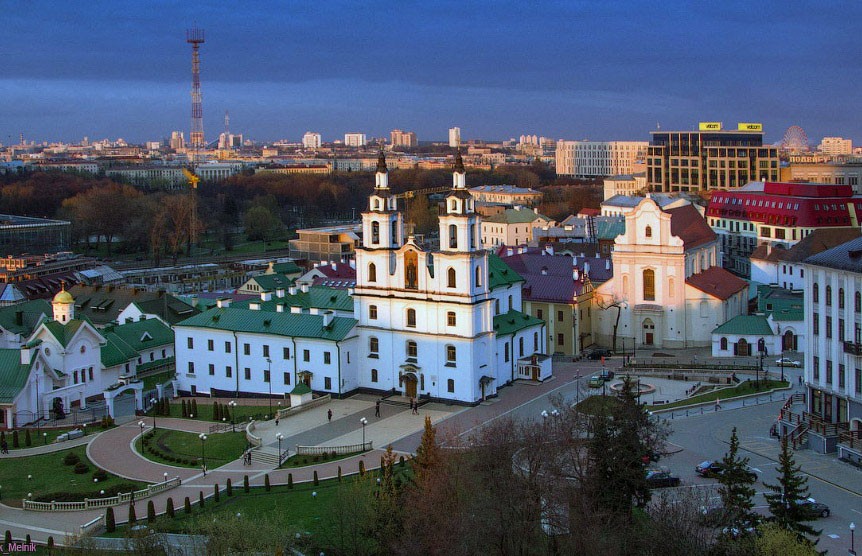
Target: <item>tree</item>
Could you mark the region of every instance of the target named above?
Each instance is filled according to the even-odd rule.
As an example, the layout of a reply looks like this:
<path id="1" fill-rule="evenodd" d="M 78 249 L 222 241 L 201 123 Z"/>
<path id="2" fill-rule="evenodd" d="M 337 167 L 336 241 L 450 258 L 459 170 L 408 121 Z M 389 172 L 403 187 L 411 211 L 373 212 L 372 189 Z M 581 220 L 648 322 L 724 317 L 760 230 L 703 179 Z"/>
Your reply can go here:
<path id="1" fill-rule="evenodd" d="M 187 515 L 189 515 L 192 513 L 192 509 L 190 499 L 189 497 L 185 497 L 184 502 L 184 510 Z"/>
<path id="2" fill-rule="evenodd" d="M 156 518 L 155 508 L 153 500 L 149 500 L 147 506 L 147 522 L 151 524 L 155 522 Z"/>
<path id="3" fill-rule="evenodd" d="M 416 457 L 412 460 L 414 472 L 417 480 L 421 480 L 422 476 L 427 473 L 439 463 L 440 457 L 440 449 L 436 441 L 436 429 L 432 424 L 430 416 L 425 415 L 424 430 L 419 447 L 417 448 Z"/>
<path id="4" fill-rule="evenodd" d="M 731 434 L 729 449 L 722 459 L 723 471 L 718 479 L 720 485 L 719 492 L 724 508 L 722 524 L 744 533 L 749 524 L 757 522 L 758 515 L 753 511 L 755 490 L 753 486 L 756 479 L 748 469 L 749 457 L 739 457 L 739 443 L 736 426 L 734 427 Z"/>
<path id="5" fill-rule="evenodd" d="M 214 500 L 217 504 L 220 500 L 220 497 L 219 486 L 217 482 L 215 485 L 214 483 Z"/>
<path id="6" fill-rule="evenodd" d="M 763 484 L 769 492 L 764 495 L 768 503 L 773 522 L 781 529 L 797 534 L 801 538 L 805 538 L 804 535 L 817 536 L 821 533 L 805 523 L 812 520 L 800 505 L 808 496 L 807 477 L 800 473 L 801 469 L 796 463 L 786 439 L 782 439 L 778 471 L 778 484 Z"/>
<path id="7" fill-rule="evenodd" d="M 226 493 L 229 498 L 233 495 L 232 488 L 232 482 L 230 478 L 227 479 L 226 488 Z"/>
<path id="8" fill-rule="evenodd" d="M 106 510 L 105 519 L 105 523 L 106 531 L 110 533 L 116 531 L 116 524 L 115 519 L 114 512 L 112 507 L 108 507 Z"/>
<path id="9" fill-rule="evenodd" d="M 250 489 L 249 480 L 249 479 L 248 475 L 244 475 L 243 480 L 243 489 L 245 493 L 248 493 Z"/>
<path id="10" fill-rule="evenodd" d="M 388 446 L 381 465 L 379 483 L 374 494 L 373 513 L 374 518 L 370 525 L 370 535 L 376 542 L 379 553 L 388 553 L 400 537 L 403 530 L 404 511 L 401 503 L 399 490 L 395 483 L 394 470 L 394 463 L 396 459 L 391 446 Z"/>
<path id="11" fill-rule="evenodd" d="M 175 510 L 174 503 L 172 499 L 172 497 L 169 497 L 166 502 L 166 515 L 170 518 L 174 518 L 175 514 Z"/>
<path id="12" fill-rule="evenodd" d="M 265 491 L 267 492 L 271 491 L 271 487 L 269 475 L 265 473 L 265 482 L 264 480 Z"/>
<path id="13" fill-rule="evenodd" d="M 204 496 L 202 491 L 199 491 L 199 508 L 202 509 L 203 509 L 205 505 L 205 501 Z"/>
<path id="14" fill-rule="evenodd" d="M 273 213 L 269 207 L 257 205 L 248 209 L 245 213 L 243 219 L 247 238 L 250 242 L 259 240 L 270 241 L 276 234 L 281 224 L 279 220 Z"/>
<path id="15" fill-rule="evenodd" d="M 759 528 L 760 536 L 755 540 L 756 553 L 760 556 L 817 556 L 818 552 L 814 548 L 811 543 L 804 540 L 800 540 L 797 535 L 780 527 L 776 524 L 770 523 Z"/>
<path id="16" fill-rule="evenodd" d="M 136 511 L 134 503 L 130 503 L 129 505 L 128 512 L 128 524 L 131 526 L 135 524 L 136 522 Z"/>

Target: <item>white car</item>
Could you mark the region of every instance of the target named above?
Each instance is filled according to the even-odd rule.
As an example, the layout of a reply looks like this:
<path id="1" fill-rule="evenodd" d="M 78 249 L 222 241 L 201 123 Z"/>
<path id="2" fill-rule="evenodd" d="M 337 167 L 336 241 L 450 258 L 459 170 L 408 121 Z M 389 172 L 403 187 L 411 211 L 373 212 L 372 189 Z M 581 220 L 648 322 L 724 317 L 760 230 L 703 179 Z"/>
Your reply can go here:
<path id="1" fill-rule="evenodd" d="M 802 366 L 801 362 L 797 360 L 793 360 L 787 357 L 776 360 L 776 365 L 788 367 L 800 367 Z"/>

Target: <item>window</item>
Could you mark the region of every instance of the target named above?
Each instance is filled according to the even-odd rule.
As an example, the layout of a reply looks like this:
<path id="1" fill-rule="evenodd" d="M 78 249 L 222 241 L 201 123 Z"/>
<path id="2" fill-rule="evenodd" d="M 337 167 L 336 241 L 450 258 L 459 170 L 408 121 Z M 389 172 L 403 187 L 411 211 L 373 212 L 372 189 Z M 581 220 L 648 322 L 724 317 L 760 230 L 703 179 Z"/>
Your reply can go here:
<path id="1" fill-rule="evenodd" d="M 844 319 L 839 319 L 838 324 L 838 337 L 839 341 L 843 342 L 845 339 L 845 323 Z"/>
<path id="2" fill-rule="evenodd" d="M 188 363 L 188 373 L 193 374 L 195 373 L 195 369 L 194 362 L 190 361 Z"/>
<path id="3" fill-rule="evenodd" d="M 190 349 L 194 349 L 194 344 L 193 339 L 192 337 L 188 337 L 187 340 L 187 348 Z"/>
<path id="4" fill-rule="evenodd" d="M 324 386 L 326 390 L 330 390 L 332 389 L 332 385 L 331 378 L 329 377 L 325 377 L 324 380 Z"/>
<path id="5" fill-rule="evenodd" d="M 501 314 L 500 313 L 500 303 L 499 299 L 495 299 L 495 315 Z"/>
<path id="6" fill-rule="evenodd" d="M 827 315 L 825 321 L 825 334 L 827 338 L 832 338 L 832 317 Z"/>
<path id="7" fill-rule="evenodd" d="M 290 359 L 290 348 L 288 347 L 283 347 L 283 359 L 287 360 Z"/>
<path id="8" fill-rule="evenodd" d="M 451 312 L 447 312 L 447 325 L 450 326 L 456 326 L 456 314 L 457 313 L 449 311 Z"/>
<path id="9" fill-rule="evenodd" d="M 375 305 L 370 305 L 369 308 L 369 319 L 372 320 L 376 320 L 378 315 L 377 310 L 377 306 Z"/>
<path id="10" fill-rule="evenodd" d="M 74 384 L 78 384 L 79 380 L 78 373 L 77 369 L 73 374 L 74 376 Z"/>
<path id="11" fill-rule="evenodd" d="M 309 362 L 310 360 L 310 351 L 306 349 L 307 350 L 303 350 L 303 361 L 305 362 Z"/>
<path id="12" fill-rule="evenodd" d="M 263 357 L 269 357 L 270 355 L 269 345 L 263 345 L 262 347 L 262 351 Z"/>
<path id="13" fill-rule="evenodd" d="M 251 369 L 249 368 L 245 368 L 244 371 L 245 380 L 251 380 Z"/>
<path id="14" fill-rule="evenodd" d="M 456 288 L 456 272 L 454 268 L 449 268 L 447 274 L 447 286 L 450 288 Z"/>
<path id="15" fill-rule="evenodd" d="M 562 333 L 558 333 L 557 336 L 557 345 L 559 346 L 563 346 L 564 344 L 564 334 Z"/>
<path id="16" fill-rule="evenodd" d="M 533 351 L 536 352 L 538 351 L 538 333 L 534 331 L 533 338 Z"/>
<path id="17" fill-rule="evenodd" d="M 286 385 L 290 385 L 290 373 L 288 372 L 284 372 L 283 375 L 283 384 Z"/>
<path id="18" fill-rule="evenodd" d="M 728 342 L 727 338 L 723 336 L 720 340 L 720 350 L 727 350 Z"/>
<path id="19" fill-rule="evenodd" d="M 453 224 L 449 224 L 449 247 L 453 249 L 457 248 L 457 226 Z"/>
<path id="20" fill-rule="evenodd" d="M 232 344 L 228 341 L 226 341 L 225 344 L 225 350 L 224 348 L 225 353 L 231 353 L 232 349 Z"/>
<path id="21" fill-rule="evenodd" d="M 843 288 L 839 288 L 838 295 L 838 303 L 839 309 L 845 309 L 844 290 Z"/>
<path id="22" fill-rule="evenodd" d="M 827 384 L 833 384 L 832 369 L 832 360 L 826 360 L 825 365 L 825 379 Z"/>
<path id="23" fill-rule="evenodd" d="M 520 338 L 519 339 L 519 357 L 523 357 L 524 353 L 524 338 L 522 337 Z"/>
<path id="24" fill-rule="evenodd" d="M 543 310 L 541 309 L 537 309 L 536 315 L 538 319 L 542 319 L 543 321 Z"/>
<path id="25" fill-rule="evenodd" d="M 225 369 L 225 374 L 226 378 L 231 378 L 232 376 L 232 367 L 230 366 L 226 366 Z"/>
<path id="26" fill-rule="evenodd" d="M 647 269 L 643 271 L 643 296 L 644 300 L 649 301 L 655 301 L 655 272 L 651 269 Z"/>
<path id="27" fill-rule="evenodd" d="M 456 363 L 456 346 L 447 345 L 446 348 L 446 357 L 447 363 Z"/>
<path id="28" fill-rule="evenodd" d="M 368 281 L 371 282 L 376 282 L 376 266 L 374 263 L 370 263 L 368 267 Z"/>
<path id="29" fill-rule="evenodd" d="M 846 388 L 846 366 L 843 364 L 838 364 L 838 385 L 840 389 Z"/>
<path id="30" fill-rule="evenodd" d="M 812 321 L 813 327 L 813 334 L 818 336 L 819 332 L 819 314 L 815 312 L 813 315 Z"/>
<path id="31" fill-rule="evenodd" d="M 331 352 L 326 351 L 325 353 L 324 351 L 324 364 L 331 364 Z"/>
<path id="32" fill-rule="evenodd" d="M 558 311 L 557 320 L 559 321 L 563 321 L 564 319 L 564 312 L 562 311 Z"/>
<path id="33" fill-rule="evenodd" d="M 817 303 L 818 301 L 819 303 L 819 287 L 817 283 L 815 283 L 814 285 L 813 283 L 812 298 L 813 302 Z"/>
<path id="34" fill-rule="evenodd" d="M 380 226 L 378 222 L 372 222 L 372 231 L 371 244 L 378 244 L 380 241 Z"/>
<path id="35" fill-rule="evenodd" d="M 652 230 L 651 226 L 646 226 L 645 231 L 645 237 L 650 238 L 652 237 Z"/>
<path id="36" fill-rule="evenodd" d="M 450 393 L 454 393 L 455 391 L 454 379 L 448 379 L 447 382 L 447 391 Z"/>
<path id="37" fill-rule="evenodd" d="M 856 313 L 858 313 L 862 312 L 862 292 L 857 291 L 854 296 L 854 308 Z"/>
<path id="38" fill-rule="evenodd" d="M 415 309 L 409 308 L 407 311 L 407 322 L 406 327 L 416 327 L 416 313 Z"/>
<path id="39" fill-rule="evenodd" d="M 509 346 L 508 342 L 504 344 L 504 362 L 508 362 L 510 357 L 509 352 Z"/>
<path id="40" fill-rule="evenodd" d="M 378 370 L 376 369 L 372 369 L 371 372 L 371 382 L 373 383 L 377 383 L 378 381 Z"/>
<path id="41" fill-rule="evenodd" d="M 250 344 L 246 343 L 243 345 L 244 355 L 250 355 Z"/>
<path id="42" fill-rule="evenodd" d="M 411 340 L 412 341 L 407 341 L 406 346 L 406 353 L 408 358 L 416 359 L 418 356 L 418 346 L 416 342 Z"/>
<path id="43" fill-rule="evenodd" d="M 263 371 L 264 375 L 264 381 L 265 383 L 269 383 L 271 378 L 271 375 L 270 370 L 265 370 Z"/>
<path id="44" fill-rule="evenodd" d="M 832 304 L 832 293 L 831 286 L 827 285 L 825 289 L 825 300 L 826 306 L 831 306 Z"/>
<path id="45" fill-rule="evenodd" d="M 857 394 L 862 393 L 862 369 L 856 367 L 855 372 L 855 391 Z"/>
<path id="46" fill-rule="evenodd" d="M 209 375 L 213 376 L 215 373 L 215 366 L 214 364 L 210 364 L 208 365 Z"/>
<path id="47" fill-rule="evenodd" d="M 379 340 L 375 337 L 371 337 L 369 340 L 369 357 L 374 358 L 378 358 L 379 348 Z"/>
<path id="48" fill-rule="evenodd" d="M 391 232 L 390 241 L 392 245 L 396 245 L 399 239 L 398 236 L 398 221 L 391 221 Z"/>
<path id="49" fill-rule="evenodd" d="M 214 351 L 214 340 L 210 339 L 207 340 L 208 351 Z"/>
<path id="50" fill-rule="evenodd" d="M 481 268 L 477 266 L 475 269 L 475 285 L 476 287 L 480 287 L 482 286 L 482 282 L 481 278 L 482 278 Z"/>

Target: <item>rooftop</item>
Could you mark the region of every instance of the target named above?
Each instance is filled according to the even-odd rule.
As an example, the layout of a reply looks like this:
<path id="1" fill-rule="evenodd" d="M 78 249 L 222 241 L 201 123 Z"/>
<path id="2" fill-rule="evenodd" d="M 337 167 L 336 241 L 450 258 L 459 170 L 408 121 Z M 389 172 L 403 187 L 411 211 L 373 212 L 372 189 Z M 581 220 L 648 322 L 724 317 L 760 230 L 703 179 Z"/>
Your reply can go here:
<path id="1" fill-rule="evenodd" d="M 862 237 L 860 237 L 807 258 L 803 262 L 810 265 L 824 267 L 858 273 L 862 273 Z"/>
<path id="2" fill-rule="evenodd" d="M 312 338 L 335 341 L 343 340 L 352 330 L 357 322 L 354 318 L 333 317 L 329 326 L 323 327 L 323 315 L 297 314 L 285 312 L 280 313 L 229 307 L 230 308 L 214 308 L 181 322 L 176 326 L 214 329 L 218 330 L 277 335 L 278 336 Z"/>
<path id="3" fill-rule="evenodd" d="M 774 333 L 770 325 L 767 317 L 762 315 L 740 315 L 735 317 L 713 330 L 713 334 L 738 335 L 749 335 L 772 336 Z"/>
<path id="4" fill-rule="evenodd" d="M 686 284 L 696 288 L 714 297 L 724 300 L 748 287 L 748 282 L 719 267 L 713 266 L 699 273 L 691 275 L 686 281 Z"/>

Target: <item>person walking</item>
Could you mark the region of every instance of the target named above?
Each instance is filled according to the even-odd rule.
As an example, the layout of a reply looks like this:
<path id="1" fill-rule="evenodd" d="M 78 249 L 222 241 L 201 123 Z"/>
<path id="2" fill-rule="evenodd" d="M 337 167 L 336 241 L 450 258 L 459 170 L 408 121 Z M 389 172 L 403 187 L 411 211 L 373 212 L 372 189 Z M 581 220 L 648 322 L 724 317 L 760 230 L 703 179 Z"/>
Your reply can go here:
<path id="1" fill-rule="evenodd" d="M 380 417 L 380 407 L 381 403 L 380 400 L 378 400 L 376 401 L 375 410 L 375 417 Z"/>
<path id="2" fill-rule="evenodd" d="M 328 421 L 329 422 L 331 422 L 332 418 L 332 411 L 330 408 L 327 413 Z"/>
<path id="3" fill-rule="evenodd" d="M 715 402 L 715 411 L 717 411 L 721 409 L 720 399 L 716 399 Z"/>
<path id="4" fill-rule="evenodd" d="M 9 453 L 8 448 L 8 444 L 6 440 L 4 439 L 0 445 L 0 453 L 7 454 Z"/>

